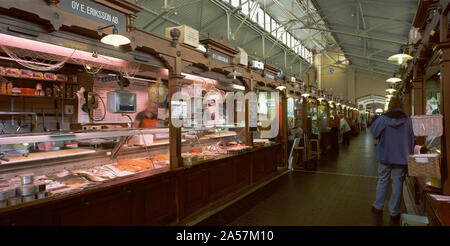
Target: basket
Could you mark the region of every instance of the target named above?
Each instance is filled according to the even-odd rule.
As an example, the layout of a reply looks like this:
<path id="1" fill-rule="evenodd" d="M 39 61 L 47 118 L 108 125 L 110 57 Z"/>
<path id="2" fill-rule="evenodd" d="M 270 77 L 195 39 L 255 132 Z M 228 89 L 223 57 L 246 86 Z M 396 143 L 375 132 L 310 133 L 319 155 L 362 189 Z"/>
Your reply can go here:
<path id="1" fill-rule="evenodd" d="M 415 136 L 442 136 L 443 132 L 443 116 L 441 115 L 422 115 L 418 116 L 411 116 L 412 123 Z"/>
<path id="2" fill-rule="evenodd" d="M 409 176 L 422 177 L 432 177 L 439 178 L 441 177 L 440 168 L 440 154 L 418 154 L 416 155 L 412 155 L 408 156 L 408 170 Z"/>

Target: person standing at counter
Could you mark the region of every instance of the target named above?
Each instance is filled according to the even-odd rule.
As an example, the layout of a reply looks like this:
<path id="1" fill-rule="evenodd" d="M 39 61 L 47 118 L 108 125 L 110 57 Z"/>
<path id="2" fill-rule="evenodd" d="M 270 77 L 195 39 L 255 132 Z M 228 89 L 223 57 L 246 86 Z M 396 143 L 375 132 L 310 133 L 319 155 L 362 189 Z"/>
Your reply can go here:
<path id="1" fill-rule="evenodd" d="M 144 110 L 138 113 L 135 118 L 134 125 L 135 128 L 155 128 L 158 126 L 158 122 L 157 118 L 158 114 L 158 104 L 155 103 L 151 101 L 148 101 Z"/>
<path id="2" fill-rule="evenodd" d="M 339 135 L 340 121 L 340 117 L 335 113 L 333 116 L 333 118 L 330 125 L 331 127 L 331 135 L 332 141 L 331 139 L 332 144 L 332 148 L 334 151 L 338 151 L 339 147 Z"/>
<path id="3" fill-rule="evenodd" d="M 343 145 L 346 146 L 350 145 L 350 139 L 351 129 L 346 119 L 342 116 L 341 115 L 340 124 L 340 130 L 343 135 Z"/>

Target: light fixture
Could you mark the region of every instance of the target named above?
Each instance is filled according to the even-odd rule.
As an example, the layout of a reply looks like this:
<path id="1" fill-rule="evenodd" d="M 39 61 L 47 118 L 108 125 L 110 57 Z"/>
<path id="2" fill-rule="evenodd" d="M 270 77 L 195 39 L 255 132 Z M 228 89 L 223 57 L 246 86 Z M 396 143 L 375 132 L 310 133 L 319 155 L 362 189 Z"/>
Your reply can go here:
<path id="1" fill-rule="evenodd" d="M 390 61 L 392 61 L 396 62 L 401 65 L 408 61 L 409 60 L 413 59 L 413 57 L 407 54 L 396 54 L 391 56 L 387 59 Z"/>
<path id="2" fill-rule="evenodd" d="M 287 88 L 285 87 L 287 86 L 281 85 L 279 86 L 277 86 L 276 89 L 281 91 Z"/>
<path id="3" fill-rule="evenodd" d="M 302 97 L 308 97 L 311 95 L 307 92 L 303 92 L 305 93 L 302 93 Z"/>
<path id="4" fill-rule="evenodd" d="M 394 96 L 392 94 L 388 94 L 387 96 L 386 94 L 386 98 L 390 99 Z"/>
<path id="5" fill-rule="evenodd" d="M 110 27 L 113 27 L 113 31 L 112 34 L 109 34 L 102 38 L 100 41 L 105 44 L 112 45 L 115 47 L 119 47 L 119 46 L 128 44 L 132 41 L 126 37 L 122 35 L 118 34 L 118 30 L 115 25 L 108 25 L 110 26 L 100 27 L 98 28 L 98 32 L 102 33 L 104 29 L 106 29 Z"/>
<path id="6" fill-rule="evenodd" d="M 237 72 L 236 68 L 233 67 L 233 71 L 226 76 L 235 80 L 238 76 L 242 76 L 242 74 L 238 72 Z M 222 67 L 225 68 L 227 67 Z"/>
<path id="7" fill-rule="evenodd" d="M 387 92 L 391 94 L 397 91 L 395 90 L 397 89 L 391 88 L 386 89 Z"/>
<path id="8" fill-rule="evenodd" d="M 386 82 L 393 83 L 401 82 L 402 80 L 402 79 L 395 77 L 394 77 L 387 79 Z"/>

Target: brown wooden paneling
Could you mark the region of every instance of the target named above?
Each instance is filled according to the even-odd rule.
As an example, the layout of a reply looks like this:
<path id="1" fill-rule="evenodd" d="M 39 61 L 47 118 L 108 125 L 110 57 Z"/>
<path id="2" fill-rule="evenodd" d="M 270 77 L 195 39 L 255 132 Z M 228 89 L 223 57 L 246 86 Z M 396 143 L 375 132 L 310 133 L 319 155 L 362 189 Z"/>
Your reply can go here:
<path id="1" fill-rule="evenodd" d="M 168 224 L 176 220 L 176 203 L 175 180 L 172 174 L 171 176 L 166 176 L 136 184 L 136 196 L 138 197 L 136 207 L 137 205 L 137 223 L 140 225 L 163 225 Z M 143 217 L 143 221 L 139 220 Z"/>
<path id="2" fill-rule="evenodd" d="M 246 154 L 241 156 L 236 157 L 233 161 L 234 168 L 236 173 L 236 182 L 235 186 L 237 190 L 238 189 L 246 186 L 251 184 L 251 173 L 252 155 L 250 154 Z"/>
<path id="3" fill-rule="evenodd" d="M 193 167 L 185 171 L 182 180 L 180 184 L 182 192 L 181 192 L 183 203 L 181 204 L 181 208 L 180 217 L 182 218 L 186 216 L 205 205 L 207 200 L 207 173 L 206 169 L 201 166 Z"/>
<path id="4" fill-rule="evenodd" d="M 236 173 L 233 167 L 233 163 L 232 158 L 226 158 L 228 159 L 221 160 L 216 163 L 212 166 L 208 168 L 208 201 L 212 202 L 225 195 L 231 192 L 235 189 L 236 179 Z"/>
<path id="5" fill-rule="evenodd" d="M 88 226 L 95 225 L 99 226 L 104 225 L 133 225 L 133 191 L 128 187 L 121 187 L 89 195 L 75 199 L 66 205 L 70 206 L 61 211 L 60 216 L 59 214 L 60 225 L 67 226 Z"/>

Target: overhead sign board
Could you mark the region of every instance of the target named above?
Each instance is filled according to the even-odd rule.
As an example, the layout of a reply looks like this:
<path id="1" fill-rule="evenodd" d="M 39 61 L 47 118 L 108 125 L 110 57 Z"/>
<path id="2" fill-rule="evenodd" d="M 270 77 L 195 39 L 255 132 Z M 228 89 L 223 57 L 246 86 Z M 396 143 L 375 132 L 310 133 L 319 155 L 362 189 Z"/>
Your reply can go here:
<path id="1" fill-rule="evenodd" d="M 106 25 L 115 25 L 119 29 L 126 30 L 127 19 L 126 15 L 117 11 L 100 4 L 93 2 L 89 0 L 60 0 L 59 6 L 62 10 L 82 17 L 87 18 Z"/>

